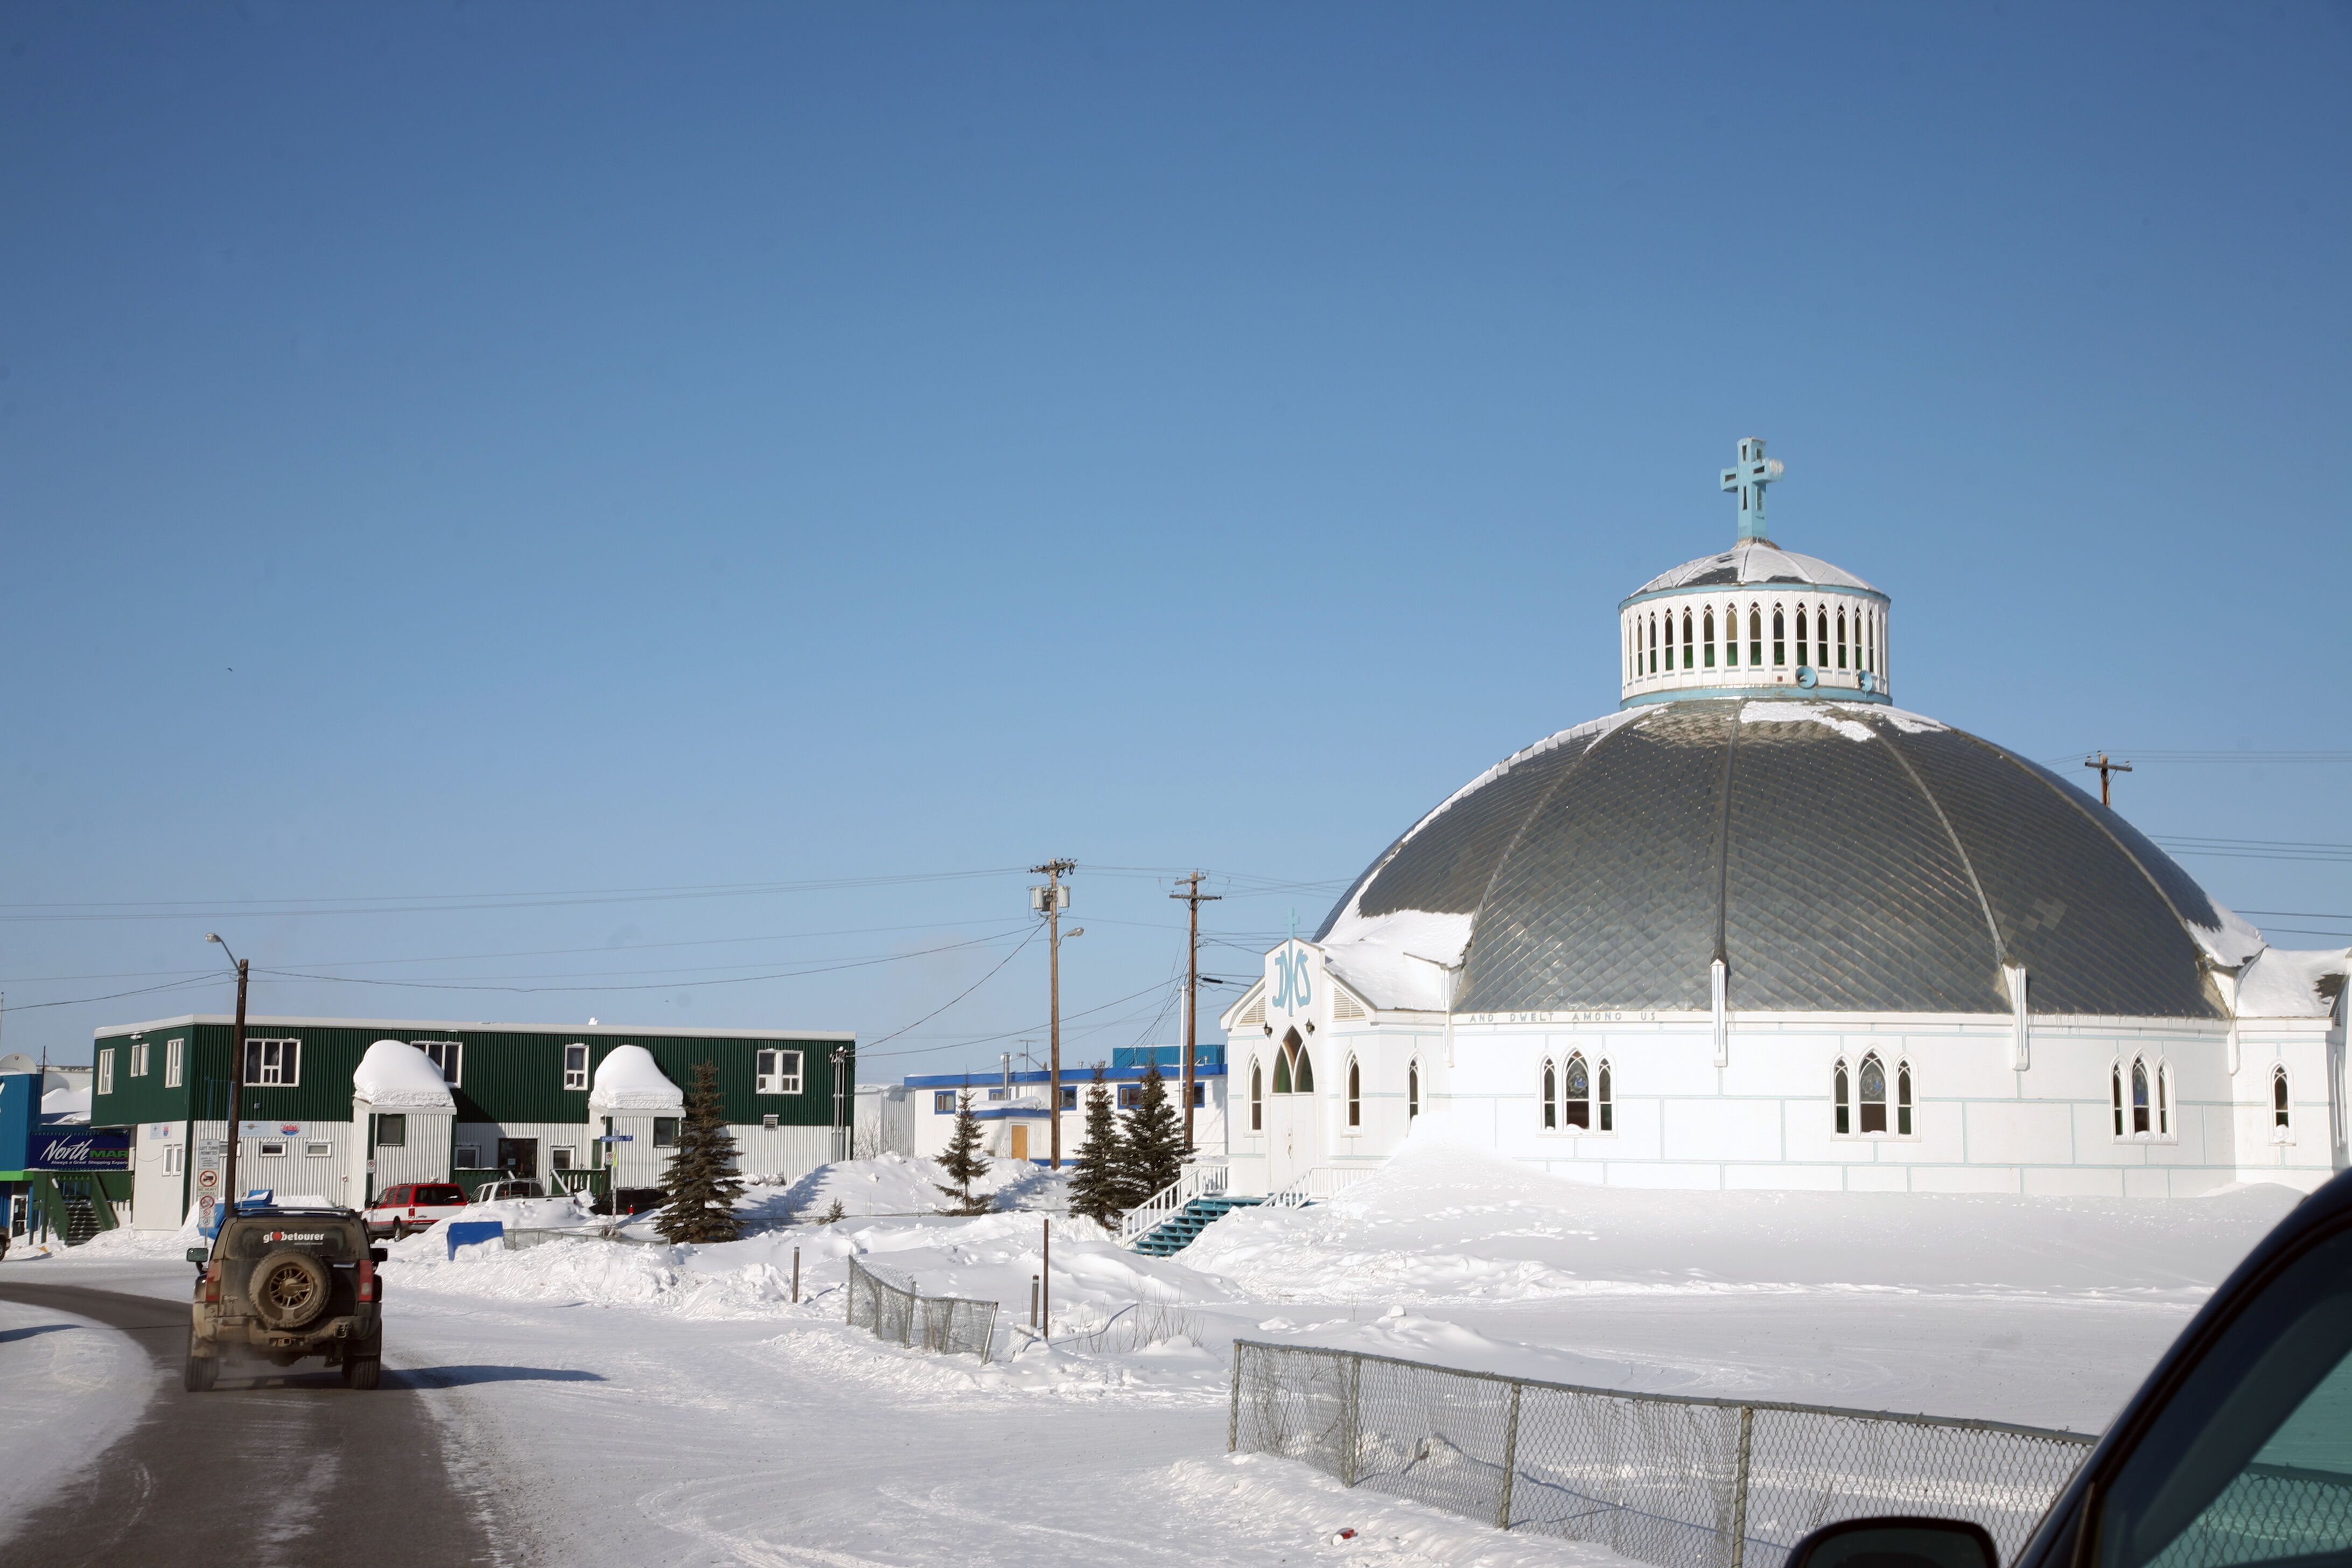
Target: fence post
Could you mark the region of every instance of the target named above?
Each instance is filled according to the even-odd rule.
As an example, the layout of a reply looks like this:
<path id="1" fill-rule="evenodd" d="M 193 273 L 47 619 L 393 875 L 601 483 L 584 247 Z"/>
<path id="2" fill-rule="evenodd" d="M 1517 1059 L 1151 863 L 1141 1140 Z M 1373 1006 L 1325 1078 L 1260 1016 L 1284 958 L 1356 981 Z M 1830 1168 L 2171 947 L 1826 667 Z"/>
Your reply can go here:
<path id="1" fill-rule="evenodd" d="M 1732 1500 L 1728 1568 L 1742 1568 L 1746 1529 L 1754 1409 L 1743 1404 L 1738 1410 L 1738 1439 Z"/>
<path id="2" fill-rule="evenodd" d="M 1241 1342 L 1237 1339 L 1234 1345 L 1234 1360 L 1228 1434 L 1228 1454 L 1237 1452 L 1242 1395 L 1242 1369 L 1243 1349 Z"/>
<path id="3" fill-rule="evenodd" d="M 1520 1383 L 1511 1383 L 1502 1461 L 1502 1479 L 1495 1524 L 1498 1530 L 1508 1531 L 1510 1523 L 1522 1389 Z"/>
<path id="4" fill-rule="evenodd" d="M 1351 1488 L 1357 1484 L 1359 1462 L 1360 1433 L 1360 1405 L 1361 1362 L 1360 1357 L 1350 1354 L 1349 1358 L 1349 1374 L 1343 1401 L 1340 1425 L 1342 1442 L 1339 1477 L 1344 1486 Z"/>
<path id="5" fill-rule="evenodd" d="M 858 1279 L 861 1271 L 853 1256 L 848 1261 L 848 1273 L 845 1293 L 845 1322 L 852 1326 L 856 1324 L 857 1287 Z"/>

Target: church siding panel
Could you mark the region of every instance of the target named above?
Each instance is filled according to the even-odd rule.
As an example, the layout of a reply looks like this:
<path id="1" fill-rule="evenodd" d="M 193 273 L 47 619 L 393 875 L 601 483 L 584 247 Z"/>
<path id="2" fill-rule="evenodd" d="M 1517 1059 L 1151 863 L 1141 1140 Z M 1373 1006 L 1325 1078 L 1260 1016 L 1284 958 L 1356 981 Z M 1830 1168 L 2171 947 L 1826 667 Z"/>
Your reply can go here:
<path id="1" fill-rule="evenodd" d="M 1525 840 L 1501 867 L 1469 952 L 1469 981 L 1461 1007 L 1471 1012 L 1613 1007 L 1704 1010 L 1709 1005 L 1707 970 L 1714 951 L 1715 859 L 1726 704 L 1686 704 L 1643 717 L 1612 732 L 1587 755 L 1572 788 L 1554 794 L 1535 815 Z"/>
<path id="2" fill-rule="evenodd" d="M 2021 1191 L 2021 1173 L 2012 1168 L 1948 1164 L 1915 1166 L 1910 1173 L 1911 1191 L 1958 1194 L 2016 1194 Z"/>
<path id="3" fill-rule="evenodd" d="M 1731 1005 L 1735 1011 L 1835 1008 L 1858 1012 L 1999 1012 L 2008 1005 L 1983 909 L 1944 827 L 1895 756 L 1879 742 L 1853 740 L 1822 722 L 1742 721 L 1732 772 L 1725 913 Z"/>

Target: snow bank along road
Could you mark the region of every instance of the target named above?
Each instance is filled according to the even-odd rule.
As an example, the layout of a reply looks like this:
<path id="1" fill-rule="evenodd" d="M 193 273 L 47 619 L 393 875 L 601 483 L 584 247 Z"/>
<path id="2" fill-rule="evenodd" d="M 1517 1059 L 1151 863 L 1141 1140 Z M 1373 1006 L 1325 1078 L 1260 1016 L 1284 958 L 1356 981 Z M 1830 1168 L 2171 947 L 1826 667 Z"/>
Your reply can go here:
<path id="1" fill-rule="evenodd" d="M 119 1331 L 144 1353 L 118 1362 L 101 1387 L 146 1389 L 144 1406 L 131 1412 L 121 1400 L 26 1413 L 52 1417 L 128 1415 L 112 1443 L 65 1471 L 31 1510 L 0 1525 L 0 1558 L 52 1568 L 81 1564 L 238 1564 L 243 1568 L 403 1562 L 456 1565 L 497 1563 L 482 1500 L 445 1469 L 437 1425 L 393 1377 L 374 1394 L 352 1394 L 332 1370 L 257 1368 L 273 1376 L 245 1382 L 225 1376 L 215 1393 L 191 1397 L 178 1384 L 189 1315 L 184 1303 L 78 1285 L 0 1280 L 0 1300 L 10 1304 L 8 1342 L 31 1348 L 44 1335 L 86 1331 L 91 1321 Z M 17 1465 L 23 1433 L 10 1433 L 8 1465 Z M 68 1386 L 67 1396 L 99 1393 Z"/>

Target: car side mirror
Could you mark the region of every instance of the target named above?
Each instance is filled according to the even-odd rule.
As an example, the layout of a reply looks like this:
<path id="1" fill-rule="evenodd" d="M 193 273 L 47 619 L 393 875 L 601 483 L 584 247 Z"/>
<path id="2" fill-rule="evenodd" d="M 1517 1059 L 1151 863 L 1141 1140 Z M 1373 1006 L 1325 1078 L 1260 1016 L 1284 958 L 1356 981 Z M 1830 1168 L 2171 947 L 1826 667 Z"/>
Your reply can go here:
<path id="1" fill-rule="evenodd" d="M 185 1255 L 187 1261 L 193 1264 L 204 1265 L 209 1262 L 210 1248 L 199 1246 L 188 1248 Z"/>
<path id="2" fill-rule="evenodd" d="M 388 1253 L 386 1248 L 380 1247 L 372 1247 L 369 1250 L 369 1256 L 372 1263 L 380 1265 L 385 1263 L 388 1258 Z"/>
<path id="3" fill-rule="evenodd" d="M 1782 1568 L 2000 1568 L 2000 1553 L 1987 1529 L 1970 1521 L 1910 1516 L 1885 1516 L 1842 1521 L 1815 1529 L 1790 1551 Z"/>

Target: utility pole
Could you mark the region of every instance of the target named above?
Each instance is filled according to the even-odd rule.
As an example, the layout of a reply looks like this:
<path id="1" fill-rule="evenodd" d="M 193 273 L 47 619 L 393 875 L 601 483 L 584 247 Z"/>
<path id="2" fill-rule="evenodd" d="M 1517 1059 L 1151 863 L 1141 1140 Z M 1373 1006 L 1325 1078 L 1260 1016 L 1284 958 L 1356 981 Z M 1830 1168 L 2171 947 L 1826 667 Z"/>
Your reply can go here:
<path id="1" fill-rule="evenodd" d="M 237 998 L 233 1036 L 222 1218 L 223 1226 L 236 1214 L 239 1121 L 241 1110 L 241 1087 L 247 1007 L 248 961 L 238 959 L 216 933 L 207 933 L 207 941 L 223 946 L 224 952 L 235 964 L 237 980 Z"/>
<path id="2" fill-rule="evenodd" d="M 2130 763 L 2110 762 L 2106 753 L 2103 750 L 2095 761 L 2085 760 L 2083 764 L 2085 768 L 2095 768 L 2099 772 L 2101 780 L 2101 804 L 2105 806 L 2112 806 L 2110 775 L 2114 773 L 2127 773 L 2134 771 Z"/>
<path id="3" fill-rule="evenodd" d="M 1031 869 L 1048 878 L 1047 885 L 1030 889 L 1032 908 L 1045 914 L 1049 926 L 1049 984 L 1051 994 L 1048 1101 L 1051 1169 L 1061 1169 L 1060 1026 L 1058 970 L 1059 915 L 1069 904 L 1069 889 L 1062 885 L 1061 879 L 1075 870 L 1076 861 L 1058 858 Z"/>
<path id="4" fill-rule="evenodd" d="M 1184 1142 L 1187 1155 L 1194 1152 L 1195 1079 L 1196 1070 L 1199 904 L 1203 901 L 1220 901 L 1222 896 L 1202 894 L 1199 889 L 1203 874 L 1197 870 L 1185 879 L 1186 891 L 1170 893 L 1169 897 L 1188 902 L 1189 922 L 1187 983 L 1182 1064 L 1182 1084 Z"/>

